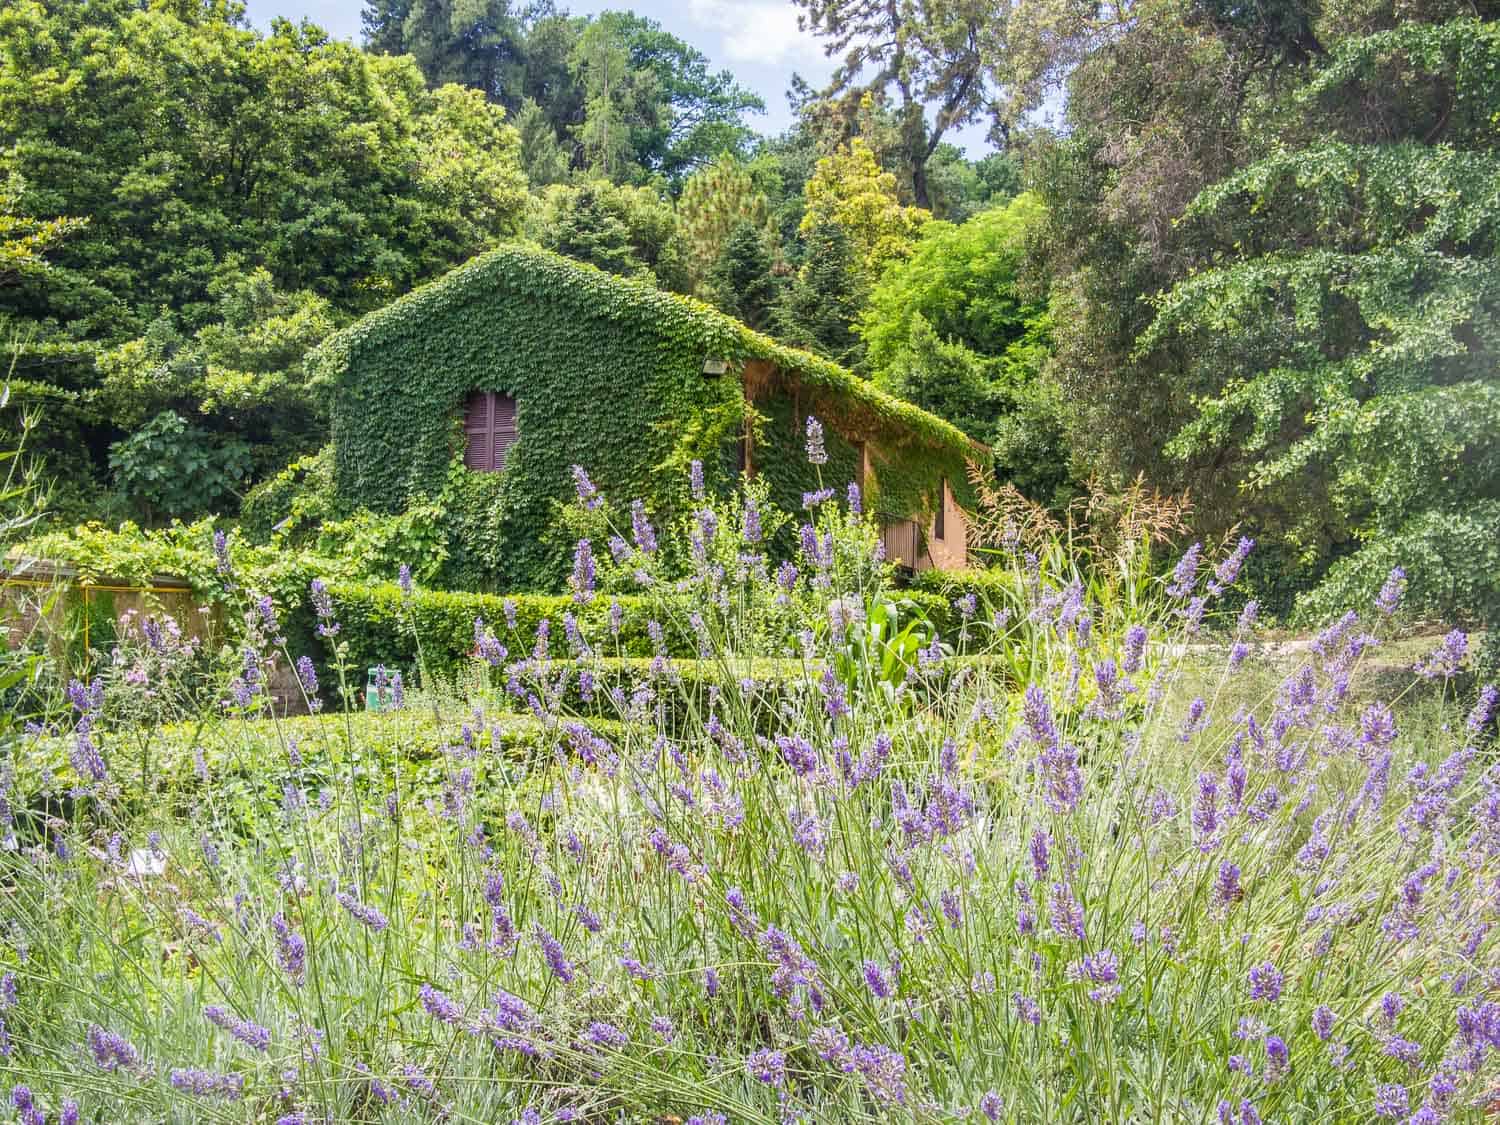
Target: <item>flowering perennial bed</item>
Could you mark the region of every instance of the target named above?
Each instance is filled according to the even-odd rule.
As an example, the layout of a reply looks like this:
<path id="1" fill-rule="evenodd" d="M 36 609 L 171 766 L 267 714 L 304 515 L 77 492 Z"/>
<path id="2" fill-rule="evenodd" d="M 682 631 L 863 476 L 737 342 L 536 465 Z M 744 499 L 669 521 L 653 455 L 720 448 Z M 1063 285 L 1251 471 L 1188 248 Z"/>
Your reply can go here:
<path id="1" fill-rule="evenodd" d="M 896 614 L 858 494 L 810 498 L 796 559 L 776 566 L 760 553 L 777 514 L 757 495 L 700 510 L 671 536 L 611 508 L 580 475 L 573 600 L 581 608 L 627 587 L 685 611 L 702 663 L 688 694 L 664 656 L 628 687 L 589 670 L 610 655 L 610 614 L 573 615 L 527 636 L 478 620 L 475 641 L 498 690 L 533 717 L 518 739 L 479 694 L 471 709 L 388 680 L 396 711 L 356 722 L 330 710 L 285 727 L 264 716 L 264 683 L 278 651 L 277 607 L 244 590 L 244 630 L 222 655 L 206 653 L 156 621 L 131 628 L 97 681 L 72 686 L 68 729 L 36 730 L 6 776 L 0 1072 L 18 1119 L 114 1121 L 854 1121 L 1477 1121 L 1496 1104 L 1500 1026 L 1500 775 L 1487 742 L 1495 689 L 1455 698 L 1468 640 L 1452 633 L 1412 672 L 1419 689 L 1392 704 L 1354 697 L 1349 678 L 1389 632 L 1402 589 L 1398 573 L 1371 615 L 1335 621 L 1269 693 L 1254 691 L 1253 606 L 1226 616 L 1238 640 L 1209 675 L 1184 676 L 1184 640 L 1230 596 L 1248 541 L 1215 561 L 1193 549 L 1147 603 L 1088 578 L 1059 547 L 1010 560 L 1025 603 L 986 618 L 973 603 L 957 606 L 965 641 L 998 657 L 942 676 L 945 639 Z M 186 769 L 160 770 L 161 722 L 186 720 L 214 750 Z M 769 691 L 754 673 L 764 660 L 806 661 L 802 683 Z M 312 592 L 321 634 L 336 656 L 339 624 L 324 591 Z M 302 664 L 309 700 L 330 694 Z"/>

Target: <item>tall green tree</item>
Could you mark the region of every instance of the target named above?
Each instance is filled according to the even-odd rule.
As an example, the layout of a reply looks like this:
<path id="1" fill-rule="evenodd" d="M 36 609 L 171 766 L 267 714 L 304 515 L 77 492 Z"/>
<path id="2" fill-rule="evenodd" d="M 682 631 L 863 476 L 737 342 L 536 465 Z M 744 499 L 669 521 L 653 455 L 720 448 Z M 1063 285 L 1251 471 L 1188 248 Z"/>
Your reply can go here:
<path id="1" fill-rule="evenodd" d="M 708 284 L 708 274 L 718 261 L 732 233 L 743 223 L 747 223 L 764 237 L 769 223 L 769 205 L 766 196 L 757 186 L 749 169 L 727 152 L 713 163 L 693 175 L 685 184 L 677 206 L 677 235 L 690 285 L 696 290 Z"/>
<path id="2" fill-rule="evenodd" d="M 652 188 L 617 185 L 599 176 L 564 185 L 554 185 L 534 201 L 526 224 L 526 234 L 545 248 L 620 275 L 645 277 L 669 288 L 681 288 L 685 281 L 673 244 L 676 217 L 670 202 Z"/>
<path id="3" fill-rule="evenodd" d="M 763 99 L 741 85 L 728 70 L 711 71 L 704 53 L 665 31 L 654 21 L 637 18 L 630 35 L 632 67 L 650 78 L 641 82 L 642 89 L 650 92 L 651 110 L 642 114 L 642 126 L 633 137 L 638 160 L 651 172 L 665 176 L 675 189 L 694 171 L 709 164 L 722 153 L 743 155 L 754 136 L 746 121 L 747 116 L 764 112 Z"/>
<path id="4" fill-rule="evenodd" d="M 816 101 L 855 104 L 867 97 L 890 98 L 898 129 L 900 162 L 917 207 L 932 207 L 928 165 L 943 140 L 954 129 L 985 117 L 1000 127 L 998 69 L 1002 59 L 1003 21 L 1001 10 L 989 0 L 950 0 L 935 4 L 897 4 L 882 0 L 795 0 L 802 10 L 801 25 L 826 41 L 825 53 L 840 60 L 835 73 Z"/>
<path id="5" fill-rule="evenodd" d="M 753 138 L 744 118 L 765 109 L 760 98 L 739 84 L 728 70 L 713 71 L 701 51 L 662 29 L 658 22 L 627 11 L 605 11 L 594 17 L 573 17 L 556 12 L 548 2 L 523 5 L 506 0 L 368 0 L 364 14 L 366 41 L 372 52 L 413 55 L 431 85 L 454 82 L 473 87 L 505 107 L 527 131 L 528 168 L 539 167 L 555 183 L 555 152 L 543 149 L 537 123 L 544 118 L 571 168 L 634 184 L 660 175 L 676 190 L 689 175 L 724 151 L 744 153 Z"/>
<path id="6" fill-rule="evenodd" d="M 571 162 L 568 149 L 559 139 L 544 109 L 534 101 L 526 99 L 515 122 L 520 144 L 519 159 L 531 188 L 536 189 L 567 180 L 570 170 Z"/>
<path id="7" fill-rule="evenodd" d="M 480 90 L 497 102 L 520 79 L 526 63 L 525 38 L 531 12 L 505 0 L 367 0 L 362 16 L 366 44 L 371 51 L 392 55 L 410 54 L 432 86 L 454 83 Z"/>
<path id="8" fill-rule="evenodd" d="M 854 327 L 869 296 L 869 282 L 862 253 L 845 228 L 830 221 L 814 225 L 806 232 L 803 264 L 785 290 L 773 320 L 779 337 L 792 345 L 806 348 L 849 367 L 858 364 L 863 345 Z"/>
<path id="9" fill-rule="evenodd" d="M 1031 335 L 1031 324 L 1046 315 L 1046 293 L 1033 291 L 1024 277 L 1028 236 L 1046 217 L 1039 199 L 1028 192 L 1005 206 L 983 211 L 961 225 L 937 221 L 926 224 L 907 257 L 892 264 L 875 283 L 858 329 L 867 346 L 866 367 L 877 380 L 891 365 L 910 334 L 913 319 L 920 315 L 941 339 L 954 341 L 981 355 L 996 357 L 1021 344 Z M 1036 357 L 1026 360 L 1034 369 L 1040 365 Z"/>
<path id="10" fill-rule="evenodd" d="M 779 290 L 779 283 L 774 271 L 775 262 L 764 226 L 742 219 L 729 234 L 707 278 L 709 296 L 718 307 L 756 330 L 768 328 Z"/>
<path id="11" fill-rule="evenodd" d="M 526 195 L 514 132 L 481 94 L 452 85 L 431 91 L 411 61 L 365 54 L 309 25 L 276 21 L 267 35 L 247 29 L 240 5 L 45 4 L 20 0 L 0 12 L 0 180 L 17 186 L 14 214 L 88 221 L 51 251 L 51 269 L 27 272 L 0 292 L 0 329 L 21 339 L 18 392 L 46 402 L 47 430 L 33 447 L 62 481 L 60 500 L 95 505 L 122 418 L 146 418 L 168 409 L 193 422 L 184 432 L 230 435 L 256 427 L 247 411 L 265 409 L 295 430 L 300 377 L 300 349 L 321 331 L 378 305 L 518 229 Z M 255 325 L 235 311 L 253 307 L 286 330 L 292 350 L 250 340 Z M 251 292 L 276 295 L 261 303 L 232 295 Z"/>
<path id="12" fill-rule="evenodd" d="M 728 71 L 710 72 L 705 55 L 647 19 L 627 12 L 605 12 L 586 23 L 573 49 L 572 62 L 575 76 L 585 92 L 585 116 L 574 130 L 590 168 L 618 181 L 661 175 L 676 188 L 693 171 L 724 152 L 739 153 L 745 149 L 752 134 L 743 121 L 745 113 L 764 111 L 763 101 L 740 86 Z"/>
<path id="13" fill-rule="evenodd" d="M 629 39 L 629 17 L 623 13 L 606 12 L 597 20 L 589 22 L 573 48 L 572 64 L 585 92 L 585 118 L 573 131 L 587 165 L 591 171 L 617 181 L 628 177 L 636 166 L 631 130 L 639 123 L 635 115 L 640 86 L 632 72 Z"/>
<path id="14" fill-rule="evenodd" d="M 1045 41 L 1070 71 L 1064 135 L 1037 135 L 1027 150 L 1027 178 L 1045 206 L 1045 219 L 1032 248 L 1050 284 L 1054 352 L 1048 375 L 1060 387 L 1069 417 L 1070 448 L 1082 472 L 1122 484 L 1141 474 L 1161 490 L 1191 492 L 1204 536 L 1215 536 L 1243 518 L 1235 476 L 1218 456 L 1179 460 L 1164 454 L 1166 440 L 1193 417 L 1196 397 L 1218 390 L 1211 373 L 1199 368 L 1189 375 L 1187 348 L 1167 345 L 1140 353 L 1135 342 L 1154 317 L 1149 298 L 1178 281 L 1211 250 L 1210 231 L 1177 222 L 1196 194 L 1248 162 L 1282 111 L 1273 89 L 1288 76 L 1232 54 L 1210 26 L 1193 18 L 1190 4 L 1168 1 L 1108 35 L 1108 49 L 1089 50 L 1087 36 Z M 1256 528 L 1267 558 L 1280 534 L 1283 514 L 1266 505 L 1257 514 Z M 1012 22 L 1011 38 L 1024 40 L 1023 29 Z"/>
<path id="15" fill-rule="evenodd" d="M 1166 292 L 1138 349 L 1177 346 L 1194 382 L 1215 384 L 1170 450 L 1184 458 L 1232 451 L 1247 499 L 1274 496 L 1301 516 L 1288 530 L 1299 549 L 1317 549 L 1330 534 L 1346 551 L 1310 600 L 1314 606 L 1372 596 L 1394 564 L 1411 571 L 1410 601 L 1424 613 L 1500 621 L 1500 339 L 1500 70 L 1500 23 L 1460 19 L 1437 24 L 1412 23 L 1342 41 L 1294 98 L 1295 112 L 1275 150 L 1202 193 L 1186 211 L 1184 221 L 1206 228 L 1217 251 L 1209 263 Z"/>
<path id="16" fill-rule="evenodd" d="M 801 228 L 805 235 L 823 224 L 841 226 L 859 253 L 863 270 L 868 278 L 876 278 L 887 263 L 906 256 L 919 232 L 931 216 L 926 210 L 901 204 L 894 175 L 880 168 L 871 149 L 862 139 L 857 138 L 819 161 L 805 188 L 805 207 Z"/>
<path id="17" fill-rule="evenodd" d="M 925 226 L 909 257 L 891 264 L 875 284 L 857 327 L 865 345 L 865 368 L 880 386 L 941 416 L 995 449 L 998 472 L 1030 497 L 1050 505 L 1068 500 L 1073 482 L 1060 398 L 1041 375 L 1050 354 L 1051 325 L 1046 293 L 1026 275 L 1026 242 L 1045 217 L 1038 198 L 1027 192 L 1004 206 L 982 211 L 959 226 L 937 220 Z"/>

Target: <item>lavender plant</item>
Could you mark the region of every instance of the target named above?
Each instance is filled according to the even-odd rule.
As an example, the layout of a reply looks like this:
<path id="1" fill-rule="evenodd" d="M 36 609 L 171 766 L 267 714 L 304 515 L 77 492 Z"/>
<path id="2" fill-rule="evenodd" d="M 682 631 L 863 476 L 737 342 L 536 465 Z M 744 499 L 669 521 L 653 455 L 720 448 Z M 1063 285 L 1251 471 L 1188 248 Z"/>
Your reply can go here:
<path id="1" fill-rule="evenodd" d="M 217 706 L 172 716 L 116 705 L 128 675 L 75 686 L 72 730 L 36 733 L 17 750 L 4 805 L 18 844 L 1 854 L 0 1071 L 17 1113 L 99 1121 L 904 1121 L 1474 1121 L 1495 1105 L 1499 1055 L 1500 778 L 1484 740 L 1497 692 L 1457 699 L 1468 639 L 1450 633 L 1386 702 L 1361 692 L 1360 672 L 1384 647 L 1401 582 L 1373 613 L 1334 621 L 1266 689 L 1250 647 L 1253 614 L 1227 614 L 1229 641 L 1206 656 L 1195 644 L 1252 545 L 1210 559 L 1194 549 L 1151 597 L 1101 603 L 1069 566 L 1019 554 L 1016 606 L 960 618 L 986 656 L 959 661 L 926 633 L 896 673 L 863 638 L 894 595 L 856 492 L 811 493 L 803 513 L 775 513 L 755 486 L 724 502 L 693 488 L 695 508 L 670 527 L 601 493 L 580 470 L 578 518 L 596 521 L 576 551 L 571 594 L 581 603 L 627 586 L 658 600 L 661 627 L 691 630 L 711 688 L 693 693 L 664 651 L 632 681 L 610 676 L 610 617 L 592 635 L 571 615 L 527 637 L 502 622 L 475 622 L 477 660 L 492 671 L 467 701 L 412 695 L 387 714 L 278 720 L 266 703 L 269 668 L 297 663 L 251 590 L 240 638 L 215 666 Z M 224 748 L 185 779 L 121 768 L 116 748 L 188 741 Z M 796 520 L 796 556 L 773 561 L 766 541 L 782 520 Z M 337 652 L 336 606 L 311 590 L 322 637 Z M 147 663 L 147 683 L 201 654 L 166 650 Z M 115 668 L 139 665 L 144 627 L 125 634 Z M 427 756 L 414 732 L 437 721 L 443 748 Z M 1016 678 L 1018 645 L 1041 676 Z M 520 749 L 515 723 L 541 731 Z"/>

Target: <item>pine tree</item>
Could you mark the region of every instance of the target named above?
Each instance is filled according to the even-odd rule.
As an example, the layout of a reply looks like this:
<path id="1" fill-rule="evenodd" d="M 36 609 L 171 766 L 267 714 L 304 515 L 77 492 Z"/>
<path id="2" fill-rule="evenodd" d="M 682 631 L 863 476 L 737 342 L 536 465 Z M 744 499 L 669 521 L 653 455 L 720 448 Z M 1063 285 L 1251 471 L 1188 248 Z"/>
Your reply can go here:
<path id="1" fill-rule="evenodd" d="M 777 280 L 773 273 L 774 259 L 768 247 L 765 231 L 748 220 L 740 220 L 729 235 L 707 278 L 709 290 L 715 305 L 756 330 L 764 329 L 769 321 L 778 292 Z"/>
<path id="2" fill-rule="evenodd" d="M 695 291 L 707 292 L 708 276 L 720 257 L 730 236 L 741 223 L 748 223 L 758 231 L 764 231 L 768 222 L 768 204 L 765 196 L 757 190 L 748 170 L 732 155 L 724 154 L 708 167 L 697 173 L 686 182 L 678 207 L 678 240 L 689 283 Z"/>
<path id="3" fill-rule="evenodd" d="M 790 344 L 810 349 L 834 361 L 852 366 L 860 359 L 862 345 L 854 327 L 869 295 L 869 283 L 858 251 L 846 230 L 836 224 L 826 223 L 814 227 L 807 233 L 804 262 L 775 313 L 780 335 Z"/>

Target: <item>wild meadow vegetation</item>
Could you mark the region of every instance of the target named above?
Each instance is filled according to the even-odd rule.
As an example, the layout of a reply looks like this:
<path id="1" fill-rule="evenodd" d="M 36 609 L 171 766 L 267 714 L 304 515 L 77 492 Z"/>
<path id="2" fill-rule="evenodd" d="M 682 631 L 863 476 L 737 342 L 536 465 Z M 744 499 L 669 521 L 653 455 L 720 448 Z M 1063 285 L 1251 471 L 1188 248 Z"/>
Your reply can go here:
<path id="1" fill-rule="evenodd" d="M 234 614 L 202 641 L 157 616 L 127 620 L 109 657 L 17 738 L 5 773 L 0 1070 L 19 1121 L 80 1121 L 1098 1121 L 1483 1121 L 1499 1097 L 1500 793 L 1490 740 L 1497 693 L 1466 678 L 1469 639 L 1458 630 L 1387 657 L 1408 579 L 1395 571 L 1372 606 L 1333 621 L 1277 664 L 1256 643 L 1256 606 L 1237 593 L 1252 542 L 1186 550 L 1163 579 L 1152 575 L 1150 535 L 1070 543 L 1017 528 L 990 595 L 957 605 L 958 635 L 943 637 L 904 610 L 854 488 L 810 499 L 793 559 L 767 560 L 766 536 L 785 519 L 754 491 L 700 504 L 678 527 L 608 503 L 580 469 L 575 516 L 626 542 L 614 556 L 578 541 L 568 610 L 531 630 L 474 620 L 472 668 L 459 682 L 436 682 L 419 667 L 379 672 L 377 711 L 363 713 L 333 599 L 318 581 L 307 592 L 328 676 L 283 640 L 284 607 L 249 584 L 217 543 Z M 697 662 L 656 658 L 612 679 L 616 614 L 583 615 L 626 588 L 652 604 L 651 635 L 679 627 L 697 639 Z M 310 715 L 278 718 L 267 697 L 274 668 L 294 668 Z M 674 545 L 692 562 L 679 577 L 662 565 Z"/>

